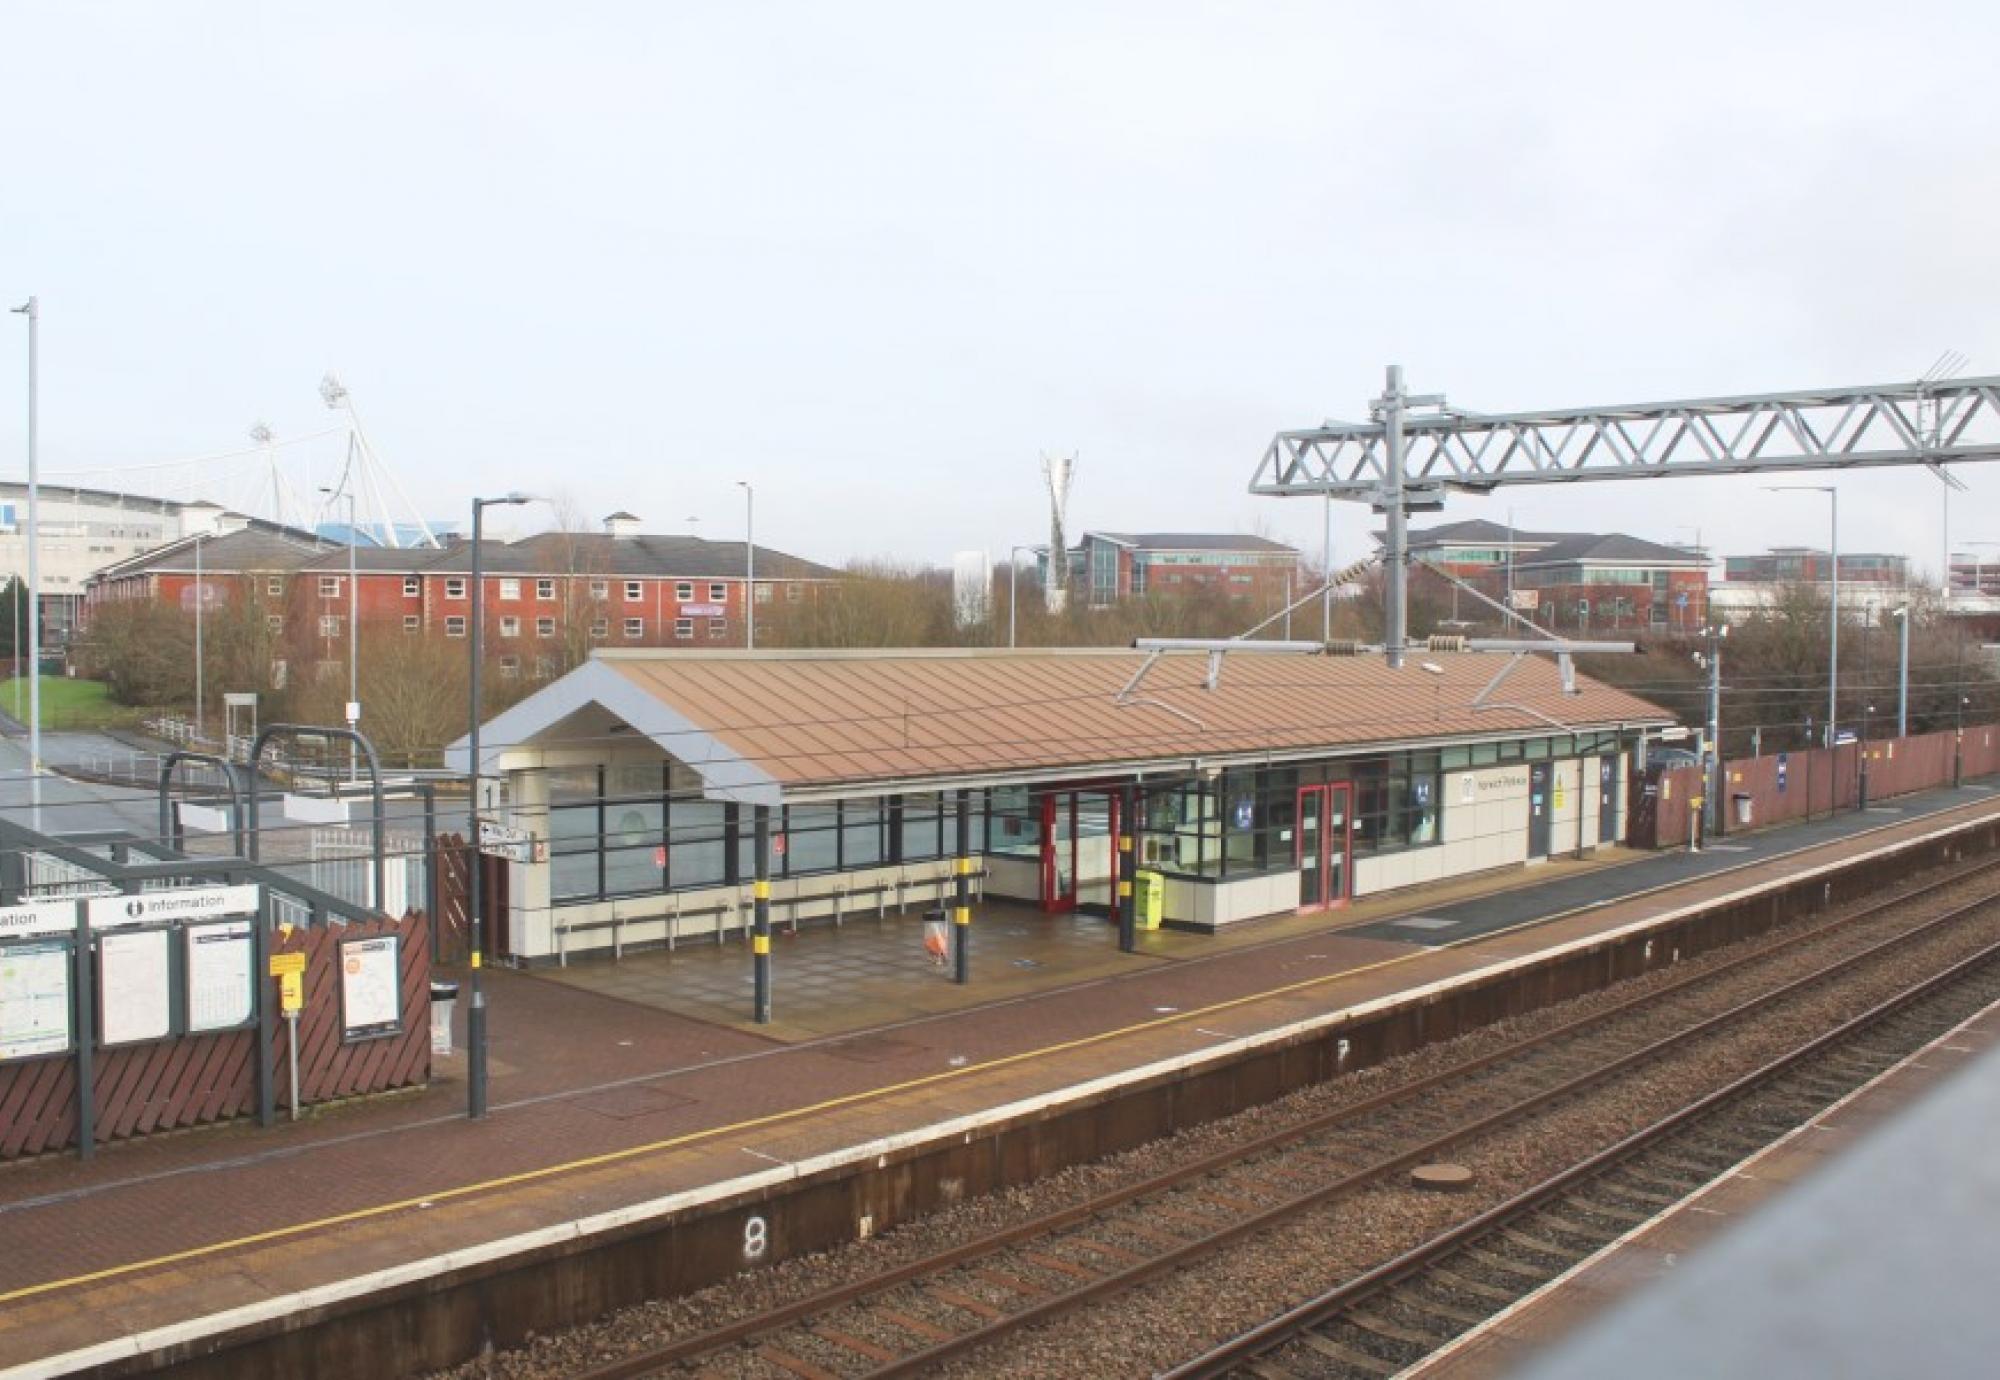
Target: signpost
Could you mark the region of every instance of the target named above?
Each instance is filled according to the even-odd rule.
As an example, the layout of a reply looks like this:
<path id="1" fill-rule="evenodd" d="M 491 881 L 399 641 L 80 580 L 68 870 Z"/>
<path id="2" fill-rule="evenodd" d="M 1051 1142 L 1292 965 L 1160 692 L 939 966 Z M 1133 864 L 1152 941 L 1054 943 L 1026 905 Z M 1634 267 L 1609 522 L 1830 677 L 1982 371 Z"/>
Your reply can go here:
<path id="1" fill-rule="evenodd" d="M 301 950 L 272 955 L 269 960 L 269 973 L 280 980 L 280 1012 L 288 1023 L 288 1074 L 290 1120 L 297 1121 L 300 1110 L 300 1094 L 298 1068 L 298 1020 L 304 1004 L 303 976 L 308 957 Z"/>
<path id="2" fill-rule="evenodd" d="M 500 825 L 494 822 L 482 819 L 479 823 L 479 850 L 482 854 L 520 863 L 541 862 L 547 859 L 546 843 L 529 832 Z"/>

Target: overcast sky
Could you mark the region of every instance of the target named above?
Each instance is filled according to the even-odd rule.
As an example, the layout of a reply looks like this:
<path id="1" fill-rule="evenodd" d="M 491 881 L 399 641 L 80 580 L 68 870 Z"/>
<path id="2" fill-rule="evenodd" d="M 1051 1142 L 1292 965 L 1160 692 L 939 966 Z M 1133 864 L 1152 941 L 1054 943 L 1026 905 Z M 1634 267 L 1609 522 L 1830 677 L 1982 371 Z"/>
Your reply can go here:
<path id="1" fill-rule="evenodd" d="M 2000 374 L 2000 4 L 1051 4 L 104 4 L 15 2 L 0 10 L 0 292 L 43 301 L 43 466 L 137 465 L 237 448 L 256 419 L 293 438 L 332 424 L 314 389 L 329 367 L 350 387 L 379 451 L 430 515 L 459 517 L 472 491 L 556 490 L 587 515 L 629 508 L 652 530 L 741 535 L 741 478 L 756 482 L 759 539 L 815 558 L 931 560 L 1045 537 L 1038 453 L 1079 451 L 1071 529 L 1257 529 L 1319 549 L 1318 502 L 1251 498 L 1245 484 L 1272 431 L 1364 413 L 1388 362 L 1465 408 L 1495 411 L 1910 379 L 1949 347 Z M 1453 500 L 1445 518 L 1517 514 L 1521 526 L 1617 529 L 1729 551 L 1825 539 L 1825 506 L 1741 479 L 1537 489 Z M 1897 470 L 1843 480 L 1843 545 L 1939 559 L 1938 483 Z M 1968 467 L 1953 537 L 2000 540 L 2000 475 Z M 13 317 L 0 354 L 0 417 L 22 416 L 25 333 Z M 1353 554 L 1368 515 L 1341 508 L 1335 543 Z M 21 473 L 22 427 L 0 430 L 0 467 Z M 173 470 L 119 475 L 131 489 L 185 485 Z M 288 452 L 322 470 L 338 453 L 327 437 Z M 241 485 L 234 460 L 209 474 L 209 488 Z"/>

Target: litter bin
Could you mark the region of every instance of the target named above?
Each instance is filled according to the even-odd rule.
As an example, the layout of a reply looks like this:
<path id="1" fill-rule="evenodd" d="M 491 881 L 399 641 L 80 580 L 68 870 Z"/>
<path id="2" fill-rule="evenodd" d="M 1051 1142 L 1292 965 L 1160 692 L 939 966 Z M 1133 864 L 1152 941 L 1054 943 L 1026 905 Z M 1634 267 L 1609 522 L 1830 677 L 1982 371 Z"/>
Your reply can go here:
<path id="1" fill-rule="evenodd" d="M 1731 795 L 1734 808 L 1734 822 L 1740 826 L 1750 826 L 1753 821 L 1753 797 L 1751 793 L 1738 792 Z"/>
<path id="2" fill-rule="evenodd" d="M 433 981 L 429 986 L 431 1048 L 434 1055 L 447 1056 L 453 1054 L 452 1019 L 459 988 L 456 982 Z"/>
<path id="3" fill-rule="evenodd" d="M 947 962 L 950 954 L 950 926 L 946 910 L 941 907 L 925 910 L 923 924 L 923 940 L 925 949 L 934 965 L 942 966 Z"/>
<path id="4" fill-rule="evenodd" d="M 1135 874 L 1133 897 L 1135 921 L 1138 927 L 1149 930 L 1158 930 L 1162 921 L 1164 890 L 1164 879 L 1161 873 L 1141 870 Z"/>

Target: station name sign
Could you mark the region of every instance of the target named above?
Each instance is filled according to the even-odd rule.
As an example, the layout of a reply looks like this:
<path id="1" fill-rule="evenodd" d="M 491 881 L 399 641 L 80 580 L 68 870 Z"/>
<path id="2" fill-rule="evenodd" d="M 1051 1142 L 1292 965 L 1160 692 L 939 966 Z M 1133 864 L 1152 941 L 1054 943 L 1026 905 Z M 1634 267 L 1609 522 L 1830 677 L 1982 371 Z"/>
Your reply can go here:
<path id="1" fill-rule="evenodd" d="M 70 899 L 69 900 L 32 901 L 0 908 L 0 939 L 72 932 L 76 925 L 76 903 Z"/>

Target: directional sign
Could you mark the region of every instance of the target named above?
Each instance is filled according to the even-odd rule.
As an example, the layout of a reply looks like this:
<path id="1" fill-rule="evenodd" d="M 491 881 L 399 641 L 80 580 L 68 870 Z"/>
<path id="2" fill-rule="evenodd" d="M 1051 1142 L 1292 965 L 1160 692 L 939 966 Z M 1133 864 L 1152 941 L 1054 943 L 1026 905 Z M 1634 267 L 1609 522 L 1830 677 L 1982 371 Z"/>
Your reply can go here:
<path id="1" fill-rule="evenodd" d="M 299 974 L 305 970 L 307 955 L 299 950 L 271 955 L 269 959 L 269 970 L 272 976 L 280 977 Z"/>
<path id="2" fill-rule="evenodd" d="M 87 902 L 90 926 L 93 930 L 132 925 L 208 919 L 217 917 L 256 914 L 261 898 L 261 888 L 255 884 L 214 887 L 187 888 L 91 898 Z"/>
<path id="3" fill-rule="evenodd" d="M 510 828 L 482 819 L 479 826 L 479 851 L 484 854 L 521 863 L 546 861 L 546 845 L 528 831 Z"/>

